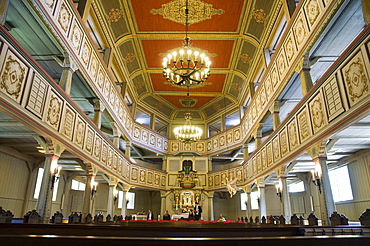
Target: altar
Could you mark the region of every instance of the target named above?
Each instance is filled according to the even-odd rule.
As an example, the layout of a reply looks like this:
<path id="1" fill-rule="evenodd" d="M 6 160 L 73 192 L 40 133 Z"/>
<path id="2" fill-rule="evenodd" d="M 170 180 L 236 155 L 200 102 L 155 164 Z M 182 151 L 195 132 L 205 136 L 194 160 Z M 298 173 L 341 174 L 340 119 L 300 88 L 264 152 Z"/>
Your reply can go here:
<path id="1" fill-rule="evenodd" d="M 185 214 L 173 214 L 171 218 L 173 220 L 178 220 L 182 218 L 184 219 L 188 219 L 189 215 L 188 213 L 183 213 Z"/>

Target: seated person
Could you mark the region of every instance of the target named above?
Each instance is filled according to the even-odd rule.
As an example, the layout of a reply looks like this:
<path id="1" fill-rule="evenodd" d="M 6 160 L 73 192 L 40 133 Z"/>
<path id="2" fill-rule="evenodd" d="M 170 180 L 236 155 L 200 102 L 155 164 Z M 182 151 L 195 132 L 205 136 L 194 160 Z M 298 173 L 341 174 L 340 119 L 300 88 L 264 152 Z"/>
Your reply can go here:
<path id="1" fill-rule="evenodd" d="M 166 210 L 163 216 L 163 220 L 170 220 L 171 218 L 171 217 L 168 212 L 168 210 Z"/>

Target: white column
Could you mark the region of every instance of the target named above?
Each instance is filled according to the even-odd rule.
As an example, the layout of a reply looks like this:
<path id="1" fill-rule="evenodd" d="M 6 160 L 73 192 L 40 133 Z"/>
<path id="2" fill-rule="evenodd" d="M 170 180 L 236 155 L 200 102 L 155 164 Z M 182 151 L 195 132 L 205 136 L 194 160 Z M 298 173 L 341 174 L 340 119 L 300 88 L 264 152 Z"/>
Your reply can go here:
<path id="1" fill-rule="evenodd" d="M 214 217 L 214 213 L 213 198 L 214 192 L 209 192 L 208 198 L 208 202 L 209 208 L 208 206 L 209 214 L 209 219 L 210 221 L 214 221 L 215 220 Z"/>
<path id="2" fill-rule="evenodd" d="M 93 216 L 91 217 L 95 216 L 92 214 L 92 200 L 93 198 L 91 194 L 92 192 L 92 180 L 94 179 L 95 175 L 93 174 L 87 174 L 86 176 L 86 180 L 84 196 L 83 210 L 82 213 L 83 218 L 85 218 L 89 213 Z"/>
<path id="3" fill-rule="evenodd" d="M 259 193 L 259 201 L 260 205 L 259 203 L 260 209 L 260 222 L 261 220 L 264 215 L 267 220 L 266 202 L 265 191 L 265 185 L 260 185 L 259 187 L 258 185 Z"/>
<path id="4" fill-rule="evenodd" d="M 116 189 L 117 183 L 117 182 L 113 177 L 113 179 L 109 184 L 108 196 L 107 211 L 107 215 L 110 214 L 113 220 L 113 218 L 115 209 L 115 201 L 114 203 L 115 198 L 115 194 L 114 194 Z"/>
<path id="5" fill-rule="evenodd" d="M 246 216 L 248 220 L 249 220 L 249 219 L 252 215 L 251 200 L 251 189 L 249 185 L 247 185 L 245 191 L 247 197 L 247 201 Z"/>
<path id="6" fill-rule="evenodd" d="M 281 183 L 282 197 L 283 212 L 286 222 L 286 224 L 290 224 L 290 218 L 292 214 L 291 211 L 290 197 L 289 194 L 287 182 L 287 177 L 285 176 L 280 176 L 279 179 L 280 185 Z"/>
<path id="7" fill-rule="evenodd" d="M 57 156 L 53 154 L 46 154 L 45 157 L 44 170 L 42 182 L 36 208 L 37 211 L 41 217 L 43 223 L 49 223 L 49 220 L 51 216 L 52 195 L 53 193 L 52 182 L 52 178 L 51 167 L 54 163 L 56 164 L 58 160 L 59 156 Z"/>
<path id="8" fill-rule="evenodd" d="M 314 160 L 316 166 L 319 166 L 321 170 L 321 175 L 319 173 L 319 177 L 321 176 L 321 194 L 319 195 L 320 199 L 320 207 L 322 212 L 322 216 L 321 219 L 323 220 L 323 224 L 329 225 L 328 224 L 330 223 L 330 219 L 329 219 L 332 213 L 336 210 L 331 188 L 327 165 L 326 162 L 327 158 L 325 157 L 319 157 Z"/>
<path id="9" fill-rule="evenodd" d="M 125 190 L 121 191 L 123 192 L 122 205 L 121 212 L 122 217 L 123 215 L 123 219 L 125 219 L 127 210 L 127 191 Z"/>

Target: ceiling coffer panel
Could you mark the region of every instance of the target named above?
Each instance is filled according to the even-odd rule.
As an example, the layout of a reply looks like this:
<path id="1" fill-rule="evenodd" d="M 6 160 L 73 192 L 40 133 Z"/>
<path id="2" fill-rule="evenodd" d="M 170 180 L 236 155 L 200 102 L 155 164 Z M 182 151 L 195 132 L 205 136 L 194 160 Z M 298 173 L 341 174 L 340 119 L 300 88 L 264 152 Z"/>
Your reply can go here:
<path id="1" fill-rule="evenodd" d="M 113 34 L 115 39 L 117 39 L 121 36 L 129 34 L 129 29 L 127 26 L 126 15 L 123 7 L 120 3 L 120 0 L 109 0 L 107 1 L 101 1 L 105 14 L 106 19 L 109 26 L 112 31 Z"/>
<path id="2" fill-rule="evenodd" d="M 251 65 L 254 61 L 254 59 L 258 59 L 255 56 L 256 48 L 254 45 L 247 41 L 244 41 L 238 58 L 238 62 L 236 68 L 236 69 L 246 75 L 247 75 L 248 72 Z"/>
<path id="3" fill-rule="evenodd" d="M 139 97 L 143 94 L 148 92 L 148 89 L 145 83 L 144 76 L 141 74 L 132 79 L 133 83 L 138 95 L 139 95 Z"/>
<path id="4" fill-rule="evenodd" d="M 213 103 L 209 106 L 204 109 L 204 113 L 205 113 L 207 118 L 210 117 L 219 112 L 229 105 L 234 103 L 233 102 L 231 99 L 230 99 L 225 97 Z"/>
<path id="5" fill-rule="evenodd" d="M 141 67 L 139 63 L 136 51 L 134 48 L 134 46 L 131 40 L 130 40 L 123 43 L 122 44 L 119 48 L 121 52 L 121 54 L 123 58 L 129 72 L 131 74 L 136 71 L 141 69 Z"/>
<path id="6" fill-rule="evenodd" d="M 270 14 L 271 9 L 274 4 L 275 0 L 257 0 L 249 15 L 250 20 L 249 21 L 249 25 L 247 31 L 250 35 L 254 36 L 257 40 L 261 40 L 261 36 L 269 20 Z"/>
<path id="7" fill-rule="evenodd" d="M 198 111 L 184 110 L 186 111 L 180 111 L 176 112 L 176 115 L 174 117 L 175 120 L 184 120 L 185 114 L 185 113 L 190 112 L 192 115 L 192 120 L 204 120 L 202 116 L 200 115 Z"/>
<path id="8" fill-rule="evenodd" d="M 242 90 L 243 86 L 247 86 L 246 85 L 244 82 L 243 78 L 242 78 L 239 76 L 235 75 L 234 77 L 233 75 L 232 81 L 229 88 L 228 93 L 228 94 L 233 96 L 233 97 L 237 99 L 240 95 L 240 93 Z"/>
<path id="9" fill-rule="evenodd" d="M 152 109 L 165 115 L 166 115 L 169 119 L 172 113 L 173 113 L 173 109 L 168 106 L 164 103 L 160 101 L 152 96 L 148 96 L 143 99 L 143 102 L 147 103 L 147 104 L 152 106 Z"/>

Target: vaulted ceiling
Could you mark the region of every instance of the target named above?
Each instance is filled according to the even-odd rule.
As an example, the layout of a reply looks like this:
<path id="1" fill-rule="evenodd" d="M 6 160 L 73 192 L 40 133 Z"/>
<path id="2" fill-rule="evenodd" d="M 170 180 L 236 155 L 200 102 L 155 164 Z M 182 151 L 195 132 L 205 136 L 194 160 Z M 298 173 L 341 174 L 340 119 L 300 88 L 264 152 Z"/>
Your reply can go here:
<path id="1" fill-rule="evenodd" d="M 192 117 L 208 121 L 216 116 L 226 106 L 228 110 L 234 109 L 243 104 L 249 92 L 248 85 L 256 75 L 256 69 L 263 60 L 263 51 L 270 38 L 274 23 L 278 22 L 278 14 L 284 15 L 280 1 L 266 0 L 256 0 L 252 1 L 242 0 L 225 1 L 209 0 L 205 1 L 197 0 L 188 0 L 189 18 L 188 34 L 191 39 L 192 47 L 202 49 L 212 60 L 211 75 L 206 83 L 190 88 L 190 98 L 197 102 L 191 109 L 199 112 Z M 100 21 L 104 22 L 119 53 L 115 55 L 115 59 L 124 61 L 130 79 L 133 83 L 131 87 L 133 96 L 137 98 L 140 106 L 154 111 L 170 120 L 178 118 L 183 119 L 182 111 L 190 109 L 180 103 L 186 96 L 186 89 L 168 83 L 162 75 L 162 64 L 163 56 L 170 50 L 182 46 L 186 28 L 185 13 L 186 0 L 139 0 L 109 0 L 100 0 L 95 2 L 93 11 Z"/>

